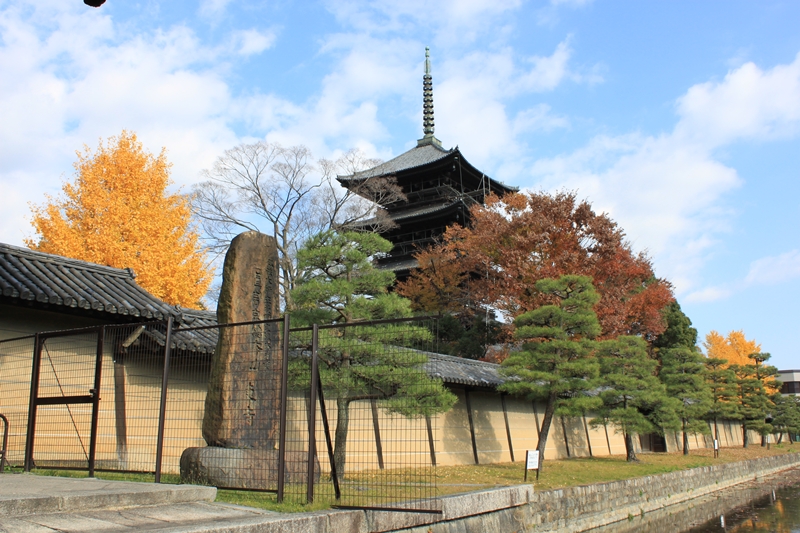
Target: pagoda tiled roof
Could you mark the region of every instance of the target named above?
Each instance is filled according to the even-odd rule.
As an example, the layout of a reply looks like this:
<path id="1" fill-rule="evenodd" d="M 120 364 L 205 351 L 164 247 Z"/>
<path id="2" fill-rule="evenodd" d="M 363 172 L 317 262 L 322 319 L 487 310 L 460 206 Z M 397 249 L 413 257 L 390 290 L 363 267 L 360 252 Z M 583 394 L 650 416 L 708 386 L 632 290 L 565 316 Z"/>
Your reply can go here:
<path id="1" fill-rule="evenodd" d="M 388 212 L 387 215 L 394 221 L 406 220 L 412 218 L 432 214 L 450 209 L 459 204 L 463 204 L 463 201 L 459 199 L 454 200 L 441 203 L 430 204 L 422 206 L 416 206 L 406 209 Z"/>
<path id="2" fill-rule="evenodd" d="M 380 268 L 391 271 L 396 272 L 404 271 L 413 269 L 418 267 L 419 263 L 418 263 L 417 259 L 413 258 L 408 258 L 397 261 L 388 261 L 380 264 Z"/>
<path id="3" fill-rule="evenodd" d="M 342 182 L 359 180 L 369 178 L 394 175 L 400 172 L 420 167 L 443 159 L 457 151 L 458 148 L 447 150 L 433 143 L 415 147 L 394 158 L 375 167 L 346 176 L 339 176 L 338 179 Z"/>

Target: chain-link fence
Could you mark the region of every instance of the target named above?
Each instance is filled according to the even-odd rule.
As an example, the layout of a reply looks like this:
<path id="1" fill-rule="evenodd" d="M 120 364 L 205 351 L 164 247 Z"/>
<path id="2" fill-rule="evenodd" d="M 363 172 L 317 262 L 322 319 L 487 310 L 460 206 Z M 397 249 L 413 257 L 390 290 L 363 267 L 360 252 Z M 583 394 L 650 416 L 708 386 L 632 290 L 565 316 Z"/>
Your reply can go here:
<path id="1" fill-rule="evenodd" d="M 31 362 L 34 349 L 35 337 L 31 335 L 0 342 L 0 413 L 5 416 L 8 426 L 8 440 L 5 453 L 5 462 L 11 466 L 19 466 L 23 464 L 28 416 L 28 407 L 30 394 Z"/>
<path id="2" fill-rule="evenodd" d="M 157 481 L 208 483 L 222 488 L 276 492 L 279 501 L 326 501 L 335 506 L 437 512 L 434 441 L 436 414 L 448 409 L 454 399 L 437 378 L 426 353 L 432 352 L 432 319 L 408 319 L 289 329 L 288 317 L 276 320 L 198 327 L 172 327 L 170 323 L 127 324 L 48 333 L 0 342 L 0 414 L 7 416 L 11 430 L 6 460 L 14 466 L 154 473 Z"/>
<path id="3" fill-rule="evenodd" d="M 312 383 L 317 381 L 316 391 L 320 408 L 316 432 L 323 478 L 330 478 L 339 507 L 388 508 L 422 511 L 436 511 L 436 480 L 432 449 L 436 414 L 450 408 L 454 398 L 439 380 L 431 378 L 428 357 L 432 342 L 430 319 L 398 320 L 367 322 L 312 328 L 311 333 L 317 345 L 308 357 L 296 357 L 290 365 L 290 376 L 311 376 Z"/>

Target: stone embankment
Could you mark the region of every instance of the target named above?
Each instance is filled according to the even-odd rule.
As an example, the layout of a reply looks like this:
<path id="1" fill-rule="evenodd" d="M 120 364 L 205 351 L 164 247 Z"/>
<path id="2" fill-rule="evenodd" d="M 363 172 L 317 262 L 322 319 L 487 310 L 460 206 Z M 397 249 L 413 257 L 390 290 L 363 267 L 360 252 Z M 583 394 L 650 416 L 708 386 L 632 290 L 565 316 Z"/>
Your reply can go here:
<path id="1" fill-rule="evenodd" d="M 466 531 L 530 532 L 557 533 L 577 532 L 617 522 L 628 521 L 673 505 L 681 504 L 730 487 L 769 476 L 781 471 L 800 466 L 800 454 L 789 454 L 733 463 L 704 467 L 658 475 L 648 476 L 627 480 L 532 493 L 528 502 L 515 502 L 515 506 L 448 520 L 446 497 L 444 507 L 445 511 L 442 521 L 408 529 L 407 533 L 462 533 Z M 485 500 L 496 492 L 499 501 L 508 497 L 508 488 L 480 493 Z"/>
<path id="2" fill-rule="evenodd" d="M 693 507 L 699 520 L 715 516 L 726 502 L 737 505 L 739 493 L 763 489 L 760 481 L 779 472 L 791 470 L 780 477 L 799 478 L 800 454 L 789 454 L 620 481 L 537 492 L 529 484 L 449 496 L 441 499 L 441 514 L 430 514 L 378 511 L 336 510 L 290 514 L 212 503 L 217 490 L 210 487 L 164 485 L 63 478 L 49 478 L 24 474 L 7 474 L 0 477 L 0 532 L 16 533 L 69 531 L 76 533 L 147 531 L 177 533 L 378 533 L 398 531 L 405 533 L 461 533 L 477 531 L 567 533 L 607 526 L 604 530 L 617 532 L 675 531 L 678 524 L 671 516 L 688 519 L 686 510 Z"/>

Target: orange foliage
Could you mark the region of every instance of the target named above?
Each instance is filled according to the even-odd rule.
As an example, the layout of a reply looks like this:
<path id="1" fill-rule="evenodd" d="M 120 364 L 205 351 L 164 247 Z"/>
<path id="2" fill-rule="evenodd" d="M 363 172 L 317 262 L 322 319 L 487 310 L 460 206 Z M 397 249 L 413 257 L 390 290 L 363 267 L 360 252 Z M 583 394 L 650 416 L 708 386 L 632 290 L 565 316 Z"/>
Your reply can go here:
<path id="1" fill-rule="evenodd" d="M 667 327 L 660 312 L 673 298 L 670 284 L 654 276 L 650 260 L 643 254 L 635 255 L 625 241 L 623 231 L 608 216 L 595 214 L 587 202 L 579 202 L 574 193 L 562 192 L 553 195 L 543 193 L 506 195 L 502 199 L 490 197 L 485 206 L 477 205 L 470 209 L 470 227 L 448 227 L 443 243 L 418 255 L 420 266 L 397 290 L 425 311 L 460 309 L 483 305 L 495 307 L 511 317 L 546 303 L 534 289 L 535 282 L 544 278 L 557 278 L 565 274 L 589 275 L 602 298 L 596 309 L 605 338 L 624 334 L 640 334 L 652 339 Z"/>
<path id="2" fill-rule="evenodd" d="M 32 222 L 38 238 L 26 240 L 26 245 L 40 251 L 119 268 L 132 268 L 137 275 L 137 282 L 152 294 L 170 304 L 198 308 L 211 282 L 212 274 L 199 244 L 199 237 L 191 228 L 191 213 L 188 199 L 184 195 L 168 193 L 170 165 L 164 151 L 157 157 L 145 151 L 134 133 L 123 131 L 119 137 L 111 137 L 106 146 L 101 142 L 94 155 L 87 146 L 77 156 L 75 182 L 63 184 L 63 198 L 48 197 L 44 205 L 31 207 L 33 213 Z"/>
<path id="3" fill-rule="evenodd" d="M 754 340 L 747 340 L 742 330 L 732 331 L 725 337 L 713 330 L 707 334 L 703 345 L 709 358 L 718 358 L 727 360 L 727 365 L 749 365 L 754 363 L 748 356 L 751 354 L 761 352 L 761 345 Z"/>
<path id="4" fill-rule="evenodd" d="M 399 284 L 397 290 L 399 294 L 410 299 L 415 309 L 427 312 L 437 312 L 442 311 L 459 312 L 464 308 L 463 293 L 462 289 L 467 277 L 461 268 L 456 256 L 452 251 L 440 248 L 428 248 L 415 254 L 420 269 L 425 272 L 424 281 L 420 276 L 420 270 L 413 271 L 411 276 L 425 284 L 423 290 L 414 290 L 409 287 L 420 287 L 416 284 Z"/>

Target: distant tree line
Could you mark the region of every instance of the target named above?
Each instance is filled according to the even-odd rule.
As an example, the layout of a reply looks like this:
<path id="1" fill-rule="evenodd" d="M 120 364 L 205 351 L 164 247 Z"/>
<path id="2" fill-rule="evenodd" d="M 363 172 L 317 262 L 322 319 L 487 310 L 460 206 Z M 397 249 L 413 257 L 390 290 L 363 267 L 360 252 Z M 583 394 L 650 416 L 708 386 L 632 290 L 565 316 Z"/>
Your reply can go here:
<path id="1" fill-rule="evenodd" d="M 539 445 L 541 459 L 546 444 L 550 423 L 554 415 L 572 416 L 592 412 L 594 424 L 612 423 L 624 434 L 628 461 L 636 460 L 632 438 L 635 434 L 681 432 L 683 454 L 689 454 L 689 435 L 712 435 L 719 441 L 719 420 L 734 420 L 740 423 L 744 448 L 749 445 L 748 430 L 762 435 L 762 446 L 767 435 L 776 434 L 778 443 L 787 435 L 800 434 L 800 398 L 781 395 L 776 368 L 767 364 L 770 354 L 759 351 L 749 354 L 747 364 L 730 364 L 724 359 L 704 356 L 696 346 L 697 332 L 675 301 L 664 310 L 667 327 L 649 346 L 642 336 L 624 335 L 598 341 L 599 323 L 592 309 L 599 297 L 588 277 L 567 275 L 555 280 L 549 279 L 537 281 L 536 290 L 554 301 L 515 318 L 514 338 L 519 347 L 503 361 L 503 372 L 509 379 L 501 390 L 545 402 L 546 406 Z"/>

